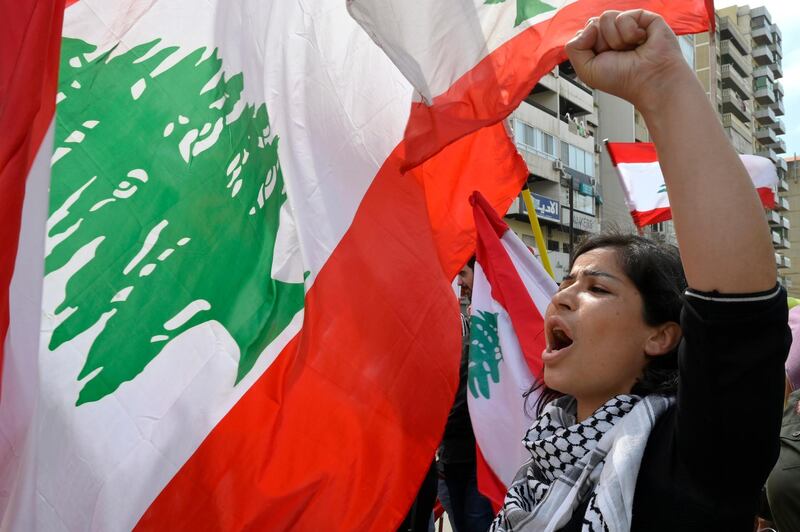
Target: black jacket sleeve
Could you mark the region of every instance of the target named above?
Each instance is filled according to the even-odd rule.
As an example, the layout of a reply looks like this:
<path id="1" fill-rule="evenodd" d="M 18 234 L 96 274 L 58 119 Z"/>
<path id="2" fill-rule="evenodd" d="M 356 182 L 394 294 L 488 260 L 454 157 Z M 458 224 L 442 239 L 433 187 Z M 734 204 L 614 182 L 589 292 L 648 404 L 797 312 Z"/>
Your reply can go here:
<path id="1" fill-rule="evenodd" d="M 785 372 L 784 365 L 791 341 L 786 294 L 782 288 L 777 287 L 769 292 L 743 295 L 726 295 L 688 290 L 681 320 L 683 338 L 679 350 L 680 378 L 675 421 L 675 440 L 678 459 L 683 462 L 699 490 L 717 495 L 721 507 L 754 502 L 778 456 Z"/>

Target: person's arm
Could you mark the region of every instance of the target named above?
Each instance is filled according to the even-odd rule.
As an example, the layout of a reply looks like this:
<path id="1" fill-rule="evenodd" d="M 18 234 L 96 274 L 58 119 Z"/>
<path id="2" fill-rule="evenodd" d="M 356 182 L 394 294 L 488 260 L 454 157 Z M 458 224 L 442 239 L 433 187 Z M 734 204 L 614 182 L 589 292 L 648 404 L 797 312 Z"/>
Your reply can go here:
<path id="1" fill-rule="evenodd" d="M 771 241 L 763 210 L 748 174 L 724 133 L 703 89 L 682 56 L 679 44 L 673 32 L 659 16 L 642 10 L 624 12 L 606 12 L 598 19 L 593 19 L 581 33 L 566 46 L 568 56 L 580 78 L 589 85 L 628 100 L 642 112 L 655 144 L 666 183 L 688 285 L 703 292 L 750 293 L 768 290 L 775 286 L 777 277 Z"/>

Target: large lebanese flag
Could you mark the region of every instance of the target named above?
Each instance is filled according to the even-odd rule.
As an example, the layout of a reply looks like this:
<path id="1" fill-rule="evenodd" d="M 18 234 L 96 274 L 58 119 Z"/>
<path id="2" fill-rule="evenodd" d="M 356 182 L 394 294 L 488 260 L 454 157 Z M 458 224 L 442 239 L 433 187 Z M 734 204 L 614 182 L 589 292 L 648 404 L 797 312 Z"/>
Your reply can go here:
<path id="1" fill-rule="evenodd" d="M 506 492 L 514 477 L 529 455 L 521 441 L 533 421 L 531 414 L 536 395 L 524 396 L 536 381 L 543 379 L 543 364 L 541 355 L 546 346 L 543 315 L 558 287 L 528 248 L 500 218 L 481 194 L 477 193 L 471 198 L 478 237 L 472 296 L 468 385 L 468 406 L 478 449 L 478 489 L 490 499 L 496 509 L 500 507 Z"/>
<path id="2" fill-rule="evenodd" d="M 661 14 L 677 34 L 700 33 L 712 28 L 715 20 L 713 0 L 507 0 L 418 0 L 411 5 L 405 0 L 348 0 L 348 9 L 373 38 L 387 53 L 417 90 L 405 136 L 408 149 L 406 165 L 413 166 L 450 143 L 479 128 L 496 123 L 508 116 L 531 91 L 542 76 L 567 59 L 563 46 L 592 18 L 607 10 L 645 9 Z"/>
<path id="3" fill-rule="evenodd" d="M 36 0 L 14 4 L 21 14 L 13 26 L 15 68 L 10 103 L 3 107 L 3 183 L 19 193 L 0 196 L 0 213 L 23 227 L 3 241 L 1 289 L 10 288 L 10 326 L 4 343 L 0 410 L 0 530 L 383 530 L 395 528 L 407 511 L 438 444 L 457 383 L 459 345 L 457 308 L 449 283 L 474 247 L 474 229 L 468 195 L 476 188 L 488 191 L 492 207 L 503 213 L 528 175 L 501 125 L 475 132 L 408 174 L 400 173 L 412 87 L 351 18 L 340 0 L 206 2 L 200 7 L 192 0 L 82 0 L 65 9 L 59 62 L 60 10 Z M 52 141 L 40 140 L 52 121 Z"/>
<path id="4" fill-rule="evenodd" d="M 655 145 L 651 143 L 625 143 L 607 142 L 608 153 L 619 177 L 626 202 L 635 225 L 641 227 L 673 219 L 666 186 L 659 162 Z M 739 156 L 749 174 L 764 207 L 771 209 L 775 207 L 775 192 L 778 181 L 776 166 L 768 159 L 763 157 L 745 154 Z"/>

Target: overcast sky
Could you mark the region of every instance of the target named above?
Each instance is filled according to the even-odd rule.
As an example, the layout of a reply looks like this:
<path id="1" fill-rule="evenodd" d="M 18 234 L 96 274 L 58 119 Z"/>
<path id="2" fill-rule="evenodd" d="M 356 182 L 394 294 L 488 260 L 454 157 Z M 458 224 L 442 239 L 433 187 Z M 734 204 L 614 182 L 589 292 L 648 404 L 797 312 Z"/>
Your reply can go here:
<path id="1" fill-rule="evenodd" d="M 781 31 L 783 40 L 782 46 L 783 52 L 783 77 L 780 81 L 784 86 L 786 115 L 781 118 L 785 121 L 787 131 L 784 139 L 787 145 L 787 153 L 783 156 L 789 156 L 796 152 L 800 153 L 800 9 L 796 0 L 765 0 L 750 2 L 737 2 L 726 0 L 715 0 L 716 7 L 721 8 L 733 5 L 748 5 L 752 8 L 760 6 L 765 6 L 772 16 L 772 21 L 777 24 Z"/>

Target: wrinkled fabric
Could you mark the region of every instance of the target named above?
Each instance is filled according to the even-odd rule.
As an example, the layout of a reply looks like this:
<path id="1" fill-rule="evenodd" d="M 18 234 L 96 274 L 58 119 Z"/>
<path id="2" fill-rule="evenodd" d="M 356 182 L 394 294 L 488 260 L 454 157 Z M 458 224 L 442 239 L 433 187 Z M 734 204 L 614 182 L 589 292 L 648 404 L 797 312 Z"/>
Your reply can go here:
<path id="1" fill-rule="evenodd" d="M 619 395 L 608 401 L 589 418 L 577 424 L 575 398 L 563 397 L 550 404 L 529 431 L 523 442 L 531 453 L 531 459 L 519 472 L 508 492 L 502 509 L 492 525 L 491 531 L 554 531 L 565 525 L 581 502 L 590 497 L 585 513 L 582 529 L 587 532 L 594 531 L 628 529 L 630 525 L 633 494 L 641 458 L 651 430 L 659 416 L 669 408 L 675 399 L 658 396 L 649 396 L 643 399 L 633 395 Z"/>

